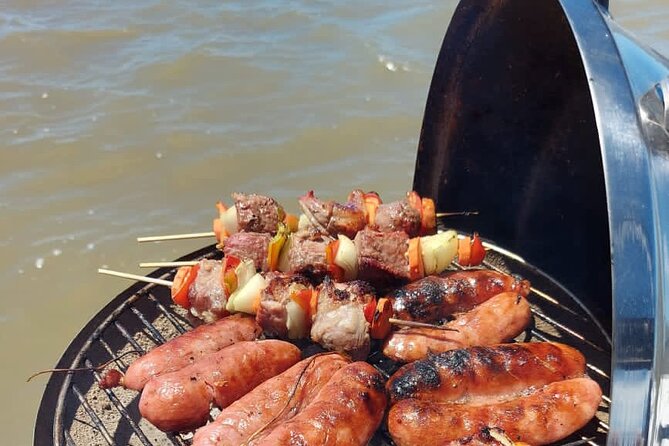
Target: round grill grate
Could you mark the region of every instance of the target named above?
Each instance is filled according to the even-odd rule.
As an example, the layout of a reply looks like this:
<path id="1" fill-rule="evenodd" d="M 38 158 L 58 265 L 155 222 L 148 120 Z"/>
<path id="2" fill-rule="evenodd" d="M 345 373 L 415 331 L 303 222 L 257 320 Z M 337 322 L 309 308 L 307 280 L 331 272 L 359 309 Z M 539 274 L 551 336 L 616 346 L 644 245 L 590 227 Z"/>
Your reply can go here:
<path id="1" fill-rule="evenodd" d="M 91 372 L 79 372 L 72 374 L 55 374 L 50 378 L 43 396 L 36 423 L 34 445 L 189 445 L 193 434 L 165 434 L 140 417 L 138 409 L 139 393 L 123 389 L 102 390 L 96 385 L 101 375 Z M 588 360 L 588 374 L 599 383 L 605 395 L 596 417 L 585 427 L 565 440 L 561 444 L 584 444 L 601 445 L 605 443 L 608 429 L 611 347 L 610 337 L 579 300 L 552 278 L 514 254 L 492 244 L 487 244 L 488 252 L 485 266 L 521 276 L 532 281 L 532 291 L 528 297 L 533 313 L 533 323 L 517 341 L 558 341 L 580 349 Z M 136 283 L 116 297 L 93 318 L 71 343 L 59 362 L 58 368 L 88 367 L 104 363 L 126 352 L 134 350 L 144 352 L 192 328 L 193 322 L 185 311 L 172 305 L 169 289 L 151 284 Z M 368 360 L 387 377 L 398 368 L 397 364 L 383 357 L 375 346 Z M 178 260 L 221 257 L 213 245 L 190 254 Z M 381 428 L 370 443 L 375 446 L 392 445 L 391 437 Z M 171 279 L 176 270 L 164 267 L 152 273 L 152 277 Z M 127 355 L 111 364 L 124 371 L 135 356 Z M 299 344 L 305 355 L 317 351 L 311 343 Z"/>

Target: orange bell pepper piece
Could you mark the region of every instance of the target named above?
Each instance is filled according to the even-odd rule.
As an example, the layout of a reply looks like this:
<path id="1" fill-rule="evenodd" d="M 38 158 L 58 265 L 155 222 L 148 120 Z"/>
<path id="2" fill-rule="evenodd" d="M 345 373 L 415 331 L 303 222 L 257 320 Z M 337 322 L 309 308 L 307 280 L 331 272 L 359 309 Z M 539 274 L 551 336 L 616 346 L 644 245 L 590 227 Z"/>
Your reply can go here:
<path id="1" fill-rule="evenodd" d="M 367 219 L 367 224 L 371 226 L 374 225 L 375 220 L 376 212 L 378 208 L 382 203 L 380 196 L 375 192 L 369 192 L 364 194 L 364 202 Z"/>
<path id="2" fill-rule="evenodd" d="M 436 233 L 436 217 L 435 204 L 433 200 L 429 198 L 422 198 L 421 203 L 421 228 L 420 235 L 430 235 Z"/>
<path id="3" fill-rule="evenodd" d="M 409 276 L 411 281 L 415 281 L 425 276 L 424 267 L 421 254 L 420 237 L 415 237 L 409 240 L 409 246 L 407 251 L 409 263 Z"/>
<path id="4" fill-rule="evenodd" d="M 390 319 L 393 313 L 392 306 L 392 302 L 387 298 L 381 298 L 376 305 L 371 323 L 370 336 L 374 339 L 383 339 L 387 336 L 391 329 Z"/>

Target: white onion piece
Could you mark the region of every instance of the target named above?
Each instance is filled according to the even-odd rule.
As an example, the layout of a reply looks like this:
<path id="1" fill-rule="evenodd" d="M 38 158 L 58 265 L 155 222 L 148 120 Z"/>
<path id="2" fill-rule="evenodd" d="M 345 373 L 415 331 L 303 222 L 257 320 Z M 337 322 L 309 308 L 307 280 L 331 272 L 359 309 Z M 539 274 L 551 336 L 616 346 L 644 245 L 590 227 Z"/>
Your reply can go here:
<path id="1" fill-rule="evenodd" d="M 345 280 L 354 280 L 358 274 L 358 258 L 356 246 L 351 239 L 344 235 L 338 235 L 339 245 L 335 256 L 334 263 L 345 271 Z"/>
<path id="2" fill-rule="evenodd" d="M 300 305 L 291 299 L 286 305 L 287 315 L 287 321 L 286 323 L 288 331 L 288 339 L 299 339 L 306 338 L 308 334 L 307 316 L 306 313 Z"/>
<path id="3" fill-rule="evenodd" d="M 305 214 L 300 214 L 300 216 L 298 222 L 298 231 L 302 231 L 310 229 L 312 225 L 309 221 L 309 220 Z"/>
<path id="4" fill-rule="evenodd" d="M 421 253 L 425 275 L 437 274 L 442 272 L 449 266 L 456 256 L 458 243 L 457 234 L 454 230 L 450 230 L 435 235 L 422 237 L 420 241 Z"/>
<path id="5" fill-rule="evenodd" d="M 261 292 L 267 287 L 267 283 L 261 274 L 257 273 L 241 288 L 240 288 L 231 295 L 228 301 L 226 308 L 228 311 L 241 312 L 251 314 L 255 314 L 256 310 L 255 306 Z M 227 307 L 232 306 L 232 311 Z"/>
<path id="6" fill-rule="evenodd" d="M 228 234 L 233 234 L 239 231 L 236 206 L 232 206 L 225 211 L 225 212 L 220 215 L 221 221 L 225 229 Z"/>
<path id="7" fill-rule="evenodd" d="M 226 310 L 230 312 L 234 312 L 233 298 L 237 293 L 237 291 L 241 290 L 254 276 L 256 272 L 255 266 L 253 261 L 248 259 L 242 261 L 235 269 L 235 273 L 237 280 L 237 288 L 228 298 L 226 305 Z"/>

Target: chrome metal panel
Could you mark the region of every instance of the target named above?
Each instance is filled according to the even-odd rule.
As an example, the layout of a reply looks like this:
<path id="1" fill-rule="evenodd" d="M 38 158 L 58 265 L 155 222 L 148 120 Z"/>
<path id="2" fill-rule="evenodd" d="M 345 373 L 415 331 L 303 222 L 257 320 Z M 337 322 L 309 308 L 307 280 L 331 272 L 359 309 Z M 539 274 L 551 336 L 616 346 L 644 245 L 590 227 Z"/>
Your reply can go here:
<path id="1" fill-rule="evenodd" d="M 667 429 L 656 429 L 656 424 L 669 426 L 669 409 L 662 404 L 669 396 L 661 393 L 669 369 L 666 314 L 669 241 L 669 158 L 666 142 L 669 119 L 669 85 L 666 60 L 634 41 L 609 17 L 606 1 L 582 0 L 529 1 L 525 0 L 462 0 L 454 14 L 439 55 L 428 98 L 419 145 L 414 186 L 419 192 L 437 197 L 440 208 L 478 210 L 479 216 L 462 223 L 463 230 L 477 229 L 543 267 L 596 310 L 612 302 L 611 330 L 613 339 L 611 428 L 608 439 L 609 444 L 654 444 Z M 555 259 L 568 256 L 571 269 Z"/>
<path id="2" fill-rule="evenodd" d="M 654 418 L 657 408 L 658 371 L 656 366 L 662 355 L 664 324 L 660 294 L 662 289 L 660 276 L 661 260 L 659 238 L 662 229 L 657 212 L 657 190 L 652 172 L 653 156 L 641 130 L 635 93 L 650 74 L 634 63 L 634 70 L 627 71 L 622 54 L 640 56 L 641 50 L 635 45 L 626 45 L 629 41 L 619 30 L 606 11 L 594 3 L 572 0 L 561 0 L 562 4 L 580 50 L 592 97 L 600 140 L 606 185 L 611 241 L 611 257 L 613 310 L 612 405 L 608 444 L 638 445 L 652 443 L 656 437 Z M 617 36 L 623 50 L 619 51 Z M 646 52 L 645 58 L 652 59 Z"/>

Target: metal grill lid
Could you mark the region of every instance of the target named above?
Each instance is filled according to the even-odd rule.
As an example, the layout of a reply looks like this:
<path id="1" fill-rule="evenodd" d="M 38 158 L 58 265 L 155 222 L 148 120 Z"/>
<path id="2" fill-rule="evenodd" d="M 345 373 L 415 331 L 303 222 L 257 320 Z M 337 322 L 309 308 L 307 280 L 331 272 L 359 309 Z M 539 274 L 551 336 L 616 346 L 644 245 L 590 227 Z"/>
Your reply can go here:
<path id="1" fill-rule="evenodd" d="M 659 441 L 669 420 L 668 408 L 661 407 L 663 377 L 669 370 L 664 354 L 666 317 L 662 302 L 668 298 L 669 269 L 663 254 L 669 247 L 669 66 L 668 61 L 635 41 L 610 18 L 605 3 L 588 0 L 465 0 L 459 4 L 442 45 L 428 97 L 419 145 L 414 186 L 419 193 L 436 197 L 440 208 L 478 210 L 478 217 L 453 223 L 461 228 L 480 231 L 537 264 L 579 296 L 612 332 L 614 344 L 610 443 L 637 444 Z"/>

